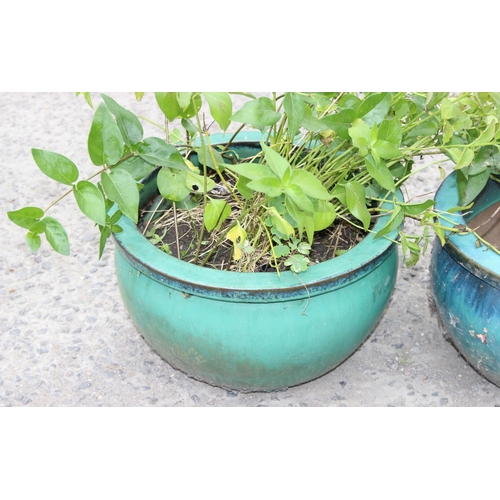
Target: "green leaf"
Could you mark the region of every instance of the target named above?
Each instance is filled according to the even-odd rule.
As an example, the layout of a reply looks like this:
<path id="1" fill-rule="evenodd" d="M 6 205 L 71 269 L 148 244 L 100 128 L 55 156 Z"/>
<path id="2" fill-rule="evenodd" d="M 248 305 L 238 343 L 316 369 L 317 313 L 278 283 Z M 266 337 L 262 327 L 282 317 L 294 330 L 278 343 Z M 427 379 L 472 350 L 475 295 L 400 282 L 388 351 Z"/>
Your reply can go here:
<path id="1" fill-rule="evenodd" d="M 348 130 L 356 118 L 356 114 L 354 110 L 350 109 L 345 109 L 333 114 L 329 115 L 321 119 L 321 122 L 343 139 L 348 140 L 349 136 Z"/>
<path id="2" fill-rule="evenodd" d="M 391 97 L 390 93 L 378 93 L 369 96 L 362 100 L 356 111 L 356 118 L 363 118 L 363 121 L 371 127 L 375 123 L 380 124 L 386 117 L 391 105 Z"/>
<path id="3" fill-rule="evenodd" d="M 265 194 L 271 198 L 276 197 L 281 195 L 282 191 L 280 181 L 275 177 L 267 176 L 269 177 L 262 177 L 247 183 L 247 188 L 251 189 L 254 191 L 261 192 Z"/>
<path id="4" fill-rule="evenodd" d="M 76 92 L 76 96 L 81 95 L 83 95 L 88 105 L 93 109 L 93 105 L 90 92 Z"/>
<path id="5" fill-rule="evenodd" d="M 476 140 L 471 143 L 472 147 L 488 145 L 493 139 L 495 137 L 496 127 L 496 123 L 492 121 Z"/>
<path id="6" fill-rule="evenodd" d="M 108 216 L 107 221 L 107 225 L 111 226 L 115 224 L 121 219 L 122 213 L 118 208 L 111 216 Z"/>
<path id="7" fill-rule="evenodd" d="M 290 249 L 288 246 L 284 245 L 277 245 L 272 247 L 272 251 L 275 257 L 278 258 L 289 255 L 290 253 Z"/>
<path id="8" fill-rule="evenodd" d="M 460 109 L 456 105 L 452 100 L 448 98 L 444 98 L 441 102 L 441 115 L 442 119 L 447 120 L 455 119 L 459 117 L 461 113 Z"/>
<path id="9" fill-rule="evenodd" d="M 427 110 L 431 110 L 434 106 L 440 103 L 444 98 L 448 96 L 449 92 L 429 92 L 427 93 L 426 104 L 426 108 Z"/>
<path id="10" fill-rule="evenodd" d="M 232 107 L 232 101 L 228 93 L 224 92 L 203 92 L 202 95 L 206 98 L 213 118 L 218 123 L 222 130 L 226 130 L 231 123 Z"/>
<path id="11" fill-rule="evenodd" d="M 405 134 L 405 139 L 422 136 L 427 137 L 437 134 L 439 129 L 439 123 L 435 120 L 428 120 L 419 124 L 415 127 Z"/>
<path id="12" fill-rule="evenodd" d="M 314 231 L 320 231 L 328 227 L 335 221 L 336 217 L 336 212 L 334 207 L 332 203 L 323 200 L 319 200 L 315 206 L 314 215 L 313 217 L 314 221 Z"/>
<path id="13" fill-rule="evenodd" d="M 31 232 L 26 233 L 26 241 L 28 245 L 28 246 L 32 252 L 36 252 L 39 248 L 41 244 L 41 239 L 39 235 Z"/>
<path id="14" fill-rule="evenodd" d="M 88 181 L 81 181 L 73 186 L 73 192 L 77 203 L 81 211 L 89 218 L 96 223 L 103 226 L 106 224 L 106 210 L 104 197 L 96 185 Z"/>
<path id="15" fill-rule="evenodd" d="M 389 233 L 396 229 L 398 229 L 402 223 L 404 219 L 404 213 L 400 205 L 395 205 L 391 216 L 388 222 L 381 230 L 376 233 L 375 237 L 377 238 L 384 235 Z"/>
<path id="16" fill-rule="evenodd" d="M 109 227 L 105 226 L 106 227 L 100 227 L 100 235 L 99 256 L 99 260 L 102 257 L 107 240 L 110 236 L 111 235 L 111 231 Z"/>
<path id="17" fill-rule="evenodd" d="M 195 95 L 191 97 L 191 101 L 188 107 L 184 109 L 181 115 L 181 118 L 186 119 L 188 119 L 194 117 L 201 108 L 203 103 L 202 104 L 202 100 L 201 95 L 197 94 L 195 94 Z M 183 93 L 178 93 L 181 94 Z"/>
<path id="18" fill-rule="evenodd" d="M 439 239 L 442 246 L 444 246 L 446 242 L 445 232 L 443 228 L 438 226 L 433 226 L 434 231 Z"/>
<path id="19" fill-rule="evenodd" d="M 297 249 L 300 253 L 304 255 L 308 255 L 310 253 L 311 249 L 311 245 L 305 242 L 300 242 L 297 247 Z"/>
<path id="20" fill-rule="evenodd" d="M 11 211 L 7 212 L 8 218 L 15 224 L 21 227 L 26 229 L 30 229 L 38 220 L 44 216 L 44 211 L 37 207 L 25 207 L 15 211 Z"/>
<path id="21" fill-rule="evenodd" d="M 155 92 L 155 98 L 159 107 L 169 121 L 172 121 L 180 117 L 182 111 L 181 107 L 178 102 L 176 92 Z"/>
<path id="22" fill-rule="evenodd" d="M 296 169 L 292 171 L 291 183 L 298 185 L 307 196 L 320 200 L 328 200 L 332 199 L 332 197 L 325 187 L 322 184 L 313 174 L 307 171 L 300 169 Z"/>
<path id="23" fill-rule="evenodd" d="M 70 249 L 68 237 L 66 232 L 61 224 L 55 219 L 51 217 L 46 217 L 42 220 L 45 224 L 45 233 L 47 240 L 54 250 L 59 253 L 66 256 L 70 255 Z"/>
<path id="24" fill-rule="evenodd" d="M 337 184 L 333 189 L 331 193 L 333 198 L 337 198 L 340 202 L 342 205 L 347 206 L 345 185 Z"/>
<path id="25" fill-rule="evenodd" d="M 306 271 L 308 267 L 309 259 L 303 255 L 293 255 L 285 261 L 285 265 L 290 267 L 291 271 L 295 273 L 298 273 Z"/>
<path id="26" fill-rule="evenodd" d="M 471 149 L 467 148 L 455 148 L 449 147 L 448 151 L 452 159 L 455 163 L 455 169 L 457 170 L 466 167 L 471 163 L 474 158 L 474 153 Z"/>
<path id="27" fill-rule="evenodd" d="M 346 200 L 347 207 L 352 215 L 361 221 L 365 230 L 369 228 L 371 220 L 371 216 L 366 206 L 366 194 L 364 186 L 356 181 L 350 181 L 345 184 Z"/>
<path id="28" fill-rule="evenodd" d="M 88 148 L 91 161 L 97 166 L 108 165 L 113 165 L 121 159 L 124 153 L 124 142 L 119 128 L 110 112 L 103 102 L 98 107 L 94 115 L 88 139 Z"/>
<path id="29" fill-rule="evenodd" d="M 237 164 L 239 165 L 226 164 L 226 168 L 235 172 L 251 180 L 255 180 L 264 177 L 272 176 L 273 172 L 269 166 L 255 163 L 249 163 L 247 164 Z"/>
<path id="30" fill-rule="evenodd" d="M 102 93 L 101 95 L 108 109 L 114 116 L 119 129 L 122 135 L 123 140 L 126 145 L 130 147 L 140 142 L 143 137 L 143 128 L 138 118 L 130 111 L 124 108 L 111 98 Z"/>
<path id="31" fill-rule="evenodd" d="M 301 238 L 306 224 L 306 214 L 298 208 L 290 197 L 285 197 L 286 214 L 283 214 L 289 216 L 289 219 L 296 224 L 299 235 Z"/>
<path id="32" fill-rule="evenodd" d="M 29 229 L 30 232 L 34 234 L 43 234 L 45 231 L 45 224 L 44 220 L 46 219 L 41 219 L 43 220 L 36 221 Z"/>
<path id="33" fill-rule="evenodd" d="M 139 181 L 148 175 L 152 170 L 156 168 L 156 165 L 149 162 L 145 160 L 139 156 L 133 156 L 115 166 L 112 170 L 122 170 L 127 172 L 131 175 L 134 180 Z"/>
<path id="34" fill-rule="evenodd" d="M 315 224 L 314 217 L 311 215 L 306 215 L 304 219 L 304 225 L 309 244 L 310 245 L 312 245 L 314 236 L 315 228 Z"/>
<path id="35" fill-rule="evenodd" d="M 350 109 L 356 111 L 362 101 L 359 97 L 351 93 L 346 93 L 348 94 L 343 95 L 339 101 L 339 107 L 342 109 Z"/>
<path id="36" fill-rule="evenodd" d="M 35 162 L 41 171 L 50 178 L 66 185 L 72 185 L 78 178 L 79 174 L 78 169 L 72 161 L 63 155 L 53 152 L 37 149 L 32 149 L 31 151 Z"/>
<path id="37" fill-rule="evenodd" d="M 137 184 L 133 177 L 124 170 L 113 170 L 108 174 L 105 172 L 101 174 L 101 183 L 108 198 L 117 204 L 122 213 L 137 224 L 138 220 L 139 193 Z"/>
<path id="38" fill-rule="evenodd" d="M 184 159 L 175 146 L 167 143 L 164 140 L 157 137 L 151 137 L 146 139 L 137 147 L 137 152 L 142 159 L 157 166 L 169 167 L 173 169 L 189 171 L 189 169 L 184 160 Z"/>
<path id="39" fill-rule="evenodd" d="M 231 212 L 231 208 L 229 204 L 224 200 L 216 199 L 212 199 L 207 205 L 204 212 L 204 223 L 205 227 L 209 232 L 214 229 L 219 230 L 223 222 L 230 216 Z"/>
<path id="40" fill-rule="evenodd" d="M 164 167 L 158 172 L 157 181 L 158 188 L 162 196 L 166 199 L 178 202 L 184 200 L 189 195 L 191 190 L 187 186 L 187 177 L 186 172 L 168 169 Z"/>
<path id="41" fill-rule="evenodd" d="M 289 136 L 292 140 L 298 132 L 305 114 L 305 104 L 301 97 L 298 93 L 292 92 L 286 92 L 283 103 L 285 113 L 286 113 L 288 121 L 288 132 Z"/>
<path id="42" fill-rule="evenodd" d="M 386 164 L 381 159 L 377 164 L 371 155 L 368 155 L 365 159 L 365 165 L 369 174 L 377 181 L 380 186 L 387 190 L 391 192 L 395 192 L 395 185 L 393 176 Z"/>
<path id="43" fill-rule="evenodd" d="M 387 120 L 387 119 L 382 121 L 378 130 L 378 135 L 376 139 L 386 141 L 390 143 L 397 148 L 401 145 L 402 137 L 402 131 L 401 122 L 397 119 L 393 119 Z"/>
<path id="44" fill-rule="evenodd" d="M 193 136 L 197 134 L 198 130 L 191 120 L 186 118 L 181 118 L 181 126 L 188 132 Z M 184 139 L 185 133 L 181 133 L 181 131 L 177 128 L 170 132 L 170 142 L 173 143 L 177 142 L 182 143 Z"/>
<path id="45" fill-rule="evenodd" d="M 291 184 L 285 188 L 285 192 L 286 196 L 290 198 L 295 204 L 301 210 L 311 215 L 314 213 L 314 207 L 311 200 L 305 194 L 301 187 L 295 184 Z"/>
<path id="46" fill-rule="evenodd" d="M 419 203 L 398 203 L 401 207 L 405 214 L 412 216 L 416 216 L 420 214 L 430 207 L 434 206 L 435 201 L 431 200 L 427 200 L 427 201 Z"/>
<path id="47" fill-rule="evenodd" d="M 245 123 L 258 129 L 262 130 L 273 125 L 279 121 L 282 115 L 276 111 L 274 102 L 270 99 L 266 97 L 261 97 L 258 99 L 246 102 L 240 110 L 239 110 L 233 115 L 232 120 L 239 123 Z"/>
<path id="48" fill-rule="evenodd" d="M 284 237 L 288 238 L 294 234 L 294 230 L 290 223 L 285 220 L 278 212 L 275 207 L 269 207 L 268 212 L 271 219 L 272 224 Z"/>
<path id="49" fill-rule="evenodd" d="M 202 105 L 202 100 L 200 95 L 192 92 L 155 92 L 155 98 L 159 107 L 169 121 L 172 121 L 179 118 L 183 118 L 187 119 L 193 117 L 198 112 Z"/>
<path id="50" fill-rule="evenodd" d="M 370 144 L 371 144 L 375 143 L 378 137 L 378 126 L 375 122 L 371 127 L 370 131 L 370 135 L 369 140 Z"/>
<path id="51" fill-rule="evenodd" d="M 365 156 L 369 153 L 367 147 L 370 143 L 371 127 L 361 119 L 356 119 L 348 130 L 348 132 L 353 141 L 353 145 L 358 148 L 361 156 Z"/>
<path id="52" fill-rule="evenodd" d="M 180 107 L 181 107 L 182 111 L 184 111 L 190 106 L 193 93 L 194 92 L 178 92 L 177 94 L 176 92 L 178 102 Z"/>
<path id="53" fill-rule="evenodd" d="M 304 112 L 304 117 L 302 121 L 302 126 L 308 131 L 316 133 L 329 130 L 329 126 L 315 116 L 313 114 L 310 108 L 306 105 Z"/>
<path id="54" fill-rule="evenodd" d="M 238 191 L 243 197 L 245 200 L 249 200 L 253 197 L 254 193 L 254 191 L 249 188 L 248 189 L 248 184 L 251 180 L 247 178 L 241 175 L 240 175 L 236 184 L 236 187 Z"/>
<path id="55" fill-rule="evenodd" d="M 157 101 L 160 107 L 169 120 L 171 121 L 176 118 L 181 118 L 188 119 L 194 116 L 198 112 L 202 105 L 202 100 L 199 93 L 187 92 L 176 92 L 174 93 L 158 93 Z M 163 100 L 161 95 L 165 96 Z"/>
<path id="56" fill-rule="evenodd" d="M 287 160 L 274 150 L 263 143 L 261 143 L 262 148 L 264 152 L 266 161 L 269 166 L 278 179 L 283 180 L 286 173 L 291 171 L 291 168 Z"/>
<path id="57" fill-rule="evenodd" d="M 497 146 L 482 146 L 476 153 L 472 164 L 467 168 L 469 175 L 473 175 L 482 171 L 489 167 L 493 167 L 497 172 L 500 170 L 500 153 Z"/>
<path id="58" fill-rule="evenodd" d="M 467 130 L 473 128 L 473 124 L 471 118 L 463 112 L 458 118 L 453 121 L 452 128 L 453 132 L 462 132 L 463 130 Z"/>
<path id="59" fill-rule="evenodd" d="M 194 172 L 186 172 L 186 183 L 187 187 L 191 190 L 196 190 L 203 191 L 204 189 L 205 178 L 201 175 Z M 207 177 L 206 179 L 207 187 L 207 192 L 209 192 L 215 188 L 216 184 L 212 179 Z"/>
<path id="60" fill-rule="evenodd" d="M 489 180 L 490 170 L 486 169 L 480 173 L 466 177 L 460 169 L 456 173 L 457 187 L 459 195 L 459 203 L 462 205 L 466 205 L 474 201 L 477 196 L 484 188 Z"/>
<path id="61" fill-rule="evenodd" d="M 398 148 L 392 144 L 386 141 L 382 140 L 376 140 L 372 145 L 372 154 L 374 149 L 380 157 L 384 159 L 394 159 L 402 156 L 402 154 Z"/>
<path id="62" fill-rule="evenodd" d="M 223 171 L 225 167 L 225 163 L 223 158 L 219 152 L 215 149 L 205 144 L 201 146 L 194 149 L 198 156 L 198 164 L 202 165 L 206 164 L 210 168 L 217 170 L 216 166 L 213 160 L 214 158 L 219 170 Z"/>

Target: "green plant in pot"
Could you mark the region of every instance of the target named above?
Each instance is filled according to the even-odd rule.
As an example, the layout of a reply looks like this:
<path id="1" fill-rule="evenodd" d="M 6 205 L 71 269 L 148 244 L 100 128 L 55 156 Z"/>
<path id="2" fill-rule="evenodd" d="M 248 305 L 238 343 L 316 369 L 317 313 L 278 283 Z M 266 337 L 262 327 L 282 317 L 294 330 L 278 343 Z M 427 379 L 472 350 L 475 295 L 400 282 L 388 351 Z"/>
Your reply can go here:
<path id="1" fill-rule="evenodd" d="M 444 231 L 430 201 L 404 200 L 399 189 L 411 174 L 415 156 L 448 151 L 462 130 L 457 124 L 446 142 L 448 94 L 444 93 L 273 93 L 261 97 L 242 93 L 155 93 L 156 101 L 166 118 L 157 137 L 143 137 L 142 120 L 105 94 L 95 110 L 88 138 L 89 157 L 99 170 L 89 179 L 80 179 L 78 167 L 68 157 L 41 149 L 33 149 L 33 158 L 44 174 L 67 186 L 83 213 L 95 223 L 100 233 L 100 256 L 110 235 L 115 239 L 115 261 L 119 286 L 125 304 L 138 329 L 157 352 L 173 366 L 204 382 L 242 391 L 277 390 L 308 381 L 325 374 L 347 358 L 367 338 L 386 308 L 394 286 L 398 264 L 397 242 L 401 243 L 406 263 L 415 264 L 430 235 L 429 226 Z M 34 252 L 40 247 L 42 234 L 57 252 L 69 254 L 68 236 L 60 223 L 39 207 L 26 207 L 8 213 L 11 220 L 27 230 L 27 243 Z M 425 227 L 421 235 L 406 235 L 401 228 L 405 217 L 419 219 Z M 212 120 L 223 133 L 209 134 Z M 233 109 L 233 99 L 245 103 L 238 109 Z"/>
<path id="2" fill-rule="evenodd" d="M 500 357 L 498 347 L 500 340 L 500 315 L 498 308 L 500 297 L 500 247 L 498 217 L 500 198 L 499 176 L 500 172 L 500 138 L 499 115 L 500 93 L 474 93 L 455 97 L 452 103 L 450 122 L 452 127 L 456 123 L 463 124 L 460 135 L 452 137 L 449 142 L 456 148 L 448 150 L 448 155 L 455 165 L 454 171 L 443 181 L 435 197 L 436 203 L 434 210 L 440 217 L 438 235 L 433 248 L 431 263 L 431 276 L 432 292 L 439 319 L 448 337 L 462 355 L 478 372 L 496 385 L 500 385 Z"/>

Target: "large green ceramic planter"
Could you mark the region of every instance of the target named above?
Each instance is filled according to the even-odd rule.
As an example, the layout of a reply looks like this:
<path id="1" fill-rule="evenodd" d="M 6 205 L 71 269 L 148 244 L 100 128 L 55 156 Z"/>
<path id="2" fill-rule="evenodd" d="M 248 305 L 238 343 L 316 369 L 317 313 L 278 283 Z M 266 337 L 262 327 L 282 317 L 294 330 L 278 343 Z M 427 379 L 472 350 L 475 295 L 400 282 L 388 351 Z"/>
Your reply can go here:
<path id="1" fill-rule="evenodd" d="M 367 337 L 382 316 L 393 290 L 397 273 L 398 259 L 396 245 L 384 237 L 375 239 L 370 235 L 344 255 L 312 267 L 298 276 L 289 271 L 281 273 L 241 273 L 203 268 L 181 261 L 160 251 L 147 241 L 129 219 L 122 218 L 123 232 L 116 234 L 115 260 L 119 287 L 127 310 L 143 336 L 169 364 L 196 379 L 215 385 L 240 391 L 274 391 L 310 381 L 332 370 L 354 352 Z M 143 202 L 155 194 L 155 179 L 152 175 L 143 190 Z M 252 147 L 253 137 L 240 136 L 237 142 L 244 147 Z M 386 224 L 385 216 L 377 224 L 376 230 Z"/>
<path id="2" fill-rule="evenodd" d="M 436 239 L 433 250 L 430 269 L 432 290 L 439 318 L 448 336 L 457 349 L 476 370 L 490 381 L 500 386 L 500 255 L 484 246 L 478 246 L 476 236 L 470 234 L 449 234 L 445 246 Z M 457 213 L 449 216 L 448 226 L 467 225 L 471 218 L 479 214 L 500 201 L 500 184 L 490 180 L 485 189 L 478 195 L 472 208 L 467 214 Z M 441 185 L 436 195 L 436 208 L 445 212 L 459 204 L 456 182 L 456 176 L 453 172 Z"/>

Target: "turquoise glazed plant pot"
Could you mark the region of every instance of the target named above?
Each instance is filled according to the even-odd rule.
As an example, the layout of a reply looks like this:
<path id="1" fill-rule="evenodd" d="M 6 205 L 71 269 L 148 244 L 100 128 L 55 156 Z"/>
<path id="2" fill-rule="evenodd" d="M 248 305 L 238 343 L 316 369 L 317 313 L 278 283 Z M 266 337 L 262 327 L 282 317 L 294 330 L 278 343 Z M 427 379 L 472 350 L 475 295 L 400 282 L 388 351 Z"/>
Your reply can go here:
<path id="1" fill-rule="evenodd" d="M 374 239 L 372 233 L 348 252 L 329 261 L 312 266 L 304 273 L 297 275 L 289 271 L 279 274 L 266 272 L 242 273 L 204 268 L 179 260 L 161 251 L 145 239 L 131 221 L 123 217 L 120 223 L 124 231 L 116 234 L 115 259 L 119 287 L 127 310 L 143 336 L 163 359 L 192 378 L 214 385 L 243 392 L 280 390 L 312 380 L 330 371 L 342 362 L 362 344 L 382 316 L 393 291 L 398 267 L 397 246 L 385 237 Z M 141 203 L 145 203 L 157 194 L 155 176 L 151 175 L 145 182 Z M 242 151 L 259 147 L 253 135 L 242 135 L 234 142 Z M 387 215 L 378 221 L 375 230 L 381 229 L 387 221 Z M 394 232 L 387 236 L 393 239 L 398 235 Z"/>
<path id="2" fill-rule="evenodd" d="M 450 233 L 443 248 L 438 238 L 435 242 L 431 260 L 431 276 L 432 290 L 440 321 L 444 327 L 451 341 L 470 364 L 481 374 L 496 385 L 500 386 L 500 255 L 483 245 L 478 246 L 476 237 L 472 234 Z M 493 205 L 500 200 L 500 186 L 495 182 L 490 180 L 487 186 L 477 197 L 471 210 L 465 216 L 459 212 L 449 217 L 448 226 L 467 225 L 470 220 Z M 446 211 L 459 205 L 455 173 L 451 173 L 442 184 L 436 195 L 436 209 Z"/>

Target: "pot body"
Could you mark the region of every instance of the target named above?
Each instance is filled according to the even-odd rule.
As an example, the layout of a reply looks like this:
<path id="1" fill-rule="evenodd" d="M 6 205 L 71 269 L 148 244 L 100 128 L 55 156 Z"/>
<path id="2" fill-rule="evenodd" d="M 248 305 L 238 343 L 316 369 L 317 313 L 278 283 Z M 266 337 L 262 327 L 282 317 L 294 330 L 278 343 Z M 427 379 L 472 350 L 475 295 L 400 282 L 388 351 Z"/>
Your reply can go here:
<path id="1" fill-rule="evenodd" d="M 500 255 L 484 246 L 478 246 L 476 237 L 472 234 L 456 234 L 448 234 L 446 243 L 443 247 L 437 238 L 434 244 L 430 267 L 432 291 L 440 320 L 453 343 L 470 364 L 482 375 L 495 384 L 500 386 Z M 468 221 L 500 200 L 500 188 L 497 183 L 490 181 L 484 190 L 476 199 L 471 211 L 465 217 L 460 213 L 455 214 L 450 218 L 449 227 L 459 223 L 466 225 Z M 445 211 L 458 205 L 458 198 L 455 173 L 452 173 L 442 184 L 436 195 L 436 209 Z"/>
<path id="2" fill-rule="evenodd" d="M 194 378 L 214 385 L 244 392 L 280 390 L 312 380 L 335 368 L 360 346 L 380 319 L 391 297 L 397 273 L 398 257 L 396 245 L 384 237 L 375 239 L 370 235 L 348 252 L 327 262 L 312 266 L 304 273 L 297 275 L 289 271 L 280 273 L 241 273 L 203 268 L 179 260 L 162 252 L 146 240 L 131 221 L 122 217 L 123 232 L 116 234 L 115 261 L 119 287 L 127 310 L 141 333 L 161 357 L 174 367 Z M 146 182 L 143 195 L 147 198 L 155 189 L 154 177 Z M 237 142 L 243 147 L 255 137 L 238 137 Z M 386 222 L 387 215 L 377 223 L 380 229 Z"/>

